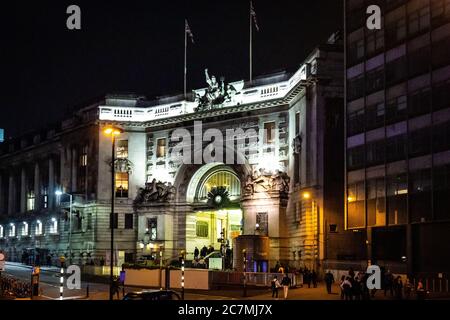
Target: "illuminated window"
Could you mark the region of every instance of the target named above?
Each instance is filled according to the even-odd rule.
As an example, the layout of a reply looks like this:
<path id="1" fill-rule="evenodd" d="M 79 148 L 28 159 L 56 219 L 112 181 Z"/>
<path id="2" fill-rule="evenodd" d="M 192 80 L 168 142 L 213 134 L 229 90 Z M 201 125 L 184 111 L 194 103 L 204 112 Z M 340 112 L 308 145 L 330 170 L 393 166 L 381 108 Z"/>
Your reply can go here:
<path id="1" fill-rule="evenodd" d="M 273 144 L 275 141 L 275 122 L 266 122 L 268 123 L 264 123 L 264 143 L 267 144 Z"/>
<path id="2" fill-rule="evenodd" d="M 18 235 L 23 236 L 28 236 L 28 230 L 29 232 L 28 224 L 27 222 L 23 222 L 20 229 L 20 234 Z"/>
<path id="3" fill-rule="evenodd" d="M 154 241 L 157 240 L 157 218 L 151 218 L 147 220 L 147 226 L 148 232 L 150 236 L 150 240 Z"/>
<path id="4" fill-rule="evenodd" d="M 129 176 L 127 172 L 117 172 L 115 175 L 115 179 L 116 197 L 121 198 L 128 198 L 128 194 Z"/>
<path id="5" fill-rule="evenodd" d="M 209 176 L 207 179 L 205 179 L 201 186 L 200 191 L 198 195 L 198 200 L 203 200 L 208 199 L 208 194 L 213 188 L 218 187 L 225 187 L 229 194 L 230 199 L 233 200 L 236 198 L 240 197 L 241 193 L 241 184 L 239 179 L 232 173 L 228 171 L 219 171 Z"/>
<path id="6" fill-rule="evenodd" d="M 4 238 L 4 228 L 1 224 L 0 227 L 0 238 Z"/>
<path id="7" fill-rule="evenodd" d="M 208 236 L 209 227 L 208 222 L 201 221 L 197 221 L 196 224 L 196 236 L 199 237 L 207 238 Z"/>
<path id="8" fill-rule="evenodd" d="M 41 221 L 39 220 L 37 220 L 35 227 L 35 235 L 39 236 L 43 234 L 43 226 Z"/>
<path id="9" fill-rule="evenodd" d="M 88 162 L 88 146 L 86 145 L 87 146 L 83 146 L 79 161 L 80 168 L 81 167 L 86 167 Z"/>
<path id="10" fill-rule="evenodd" d="M 58 232 L 58 223 L 56 218 L 52 218 L 50 221 L 49 226 L 49 233 L 52 234 L 57 234 Z"/>
<path id="11" fill-rule="evenodd" d="M 27 195 L 27 209 L 28 211 L 32 211 L 35 210 L 35 195 L 33 190 L 30 190 Z"/>
<path id="12" fill-rule="evenodd" d="M 166 155 L 167 150 L 166 143 L 166 139 L 164 138 L 160 139 L 157 139 L 157 150 L 156 154 L 157 158 L 165 157 Z"/>
<path id="13" fill-rule="evenodd" d="M 8 237 L 15 237 L 16 235 L 16 228 L 14 224 L 12 222 L 9 227 Z"/>
<path id="14" fill-rule="evenodd" d="M 117 142 L 117 149 L 116 147 L 117 157 L 119 159 L 124 159 L 128 158 L 128 140 L 121 140 Z"/>
<path id="15" fill-rule="evenodd" d="M 43 208 L 48 208 L 48 191 L 47 187 L 43 187 L 42 192 L 43 204 Z"/>

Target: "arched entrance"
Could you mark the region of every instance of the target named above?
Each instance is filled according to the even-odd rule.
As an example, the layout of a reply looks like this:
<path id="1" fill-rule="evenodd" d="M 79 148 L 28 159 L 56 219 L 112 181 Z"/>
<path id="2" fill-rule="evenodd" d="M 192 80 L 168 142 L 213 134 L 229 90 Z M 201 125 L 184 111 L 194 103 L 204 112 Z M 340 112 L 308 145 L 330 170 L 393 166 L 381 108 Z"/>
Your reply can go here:
<path id="1" fill-rule="evenodd" d="M 231 264 L 233 240 L 237 237 L 242 234 L 243 214 L 240 206 L 241 194 L 241 182 L 239 176 L 232 167 L 219 163 L 207 164 L 199 168 L 192 176 L 186 190 L 186 202 L 190 204 L 192 211 L 186 214 L 186 250 L 188 259 L 194 259 L 195 248 L 199 248 L 200 256 L 205 256 L 213 251 L 220 251 L 225 256 L 229 255 Z"/>

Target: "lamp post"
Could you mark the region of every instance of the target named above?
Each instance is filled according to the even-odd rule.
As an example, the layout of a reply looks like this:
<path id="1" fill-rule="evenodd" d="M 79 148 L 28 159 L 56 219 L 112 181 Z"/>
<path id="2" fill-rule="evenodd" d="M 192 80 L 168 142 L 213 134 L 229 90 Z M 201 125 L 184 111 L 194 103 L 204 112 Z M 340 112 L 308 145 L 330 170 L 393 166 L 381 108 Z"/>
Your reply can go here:
<path id="1" fill-rule="evenodd" d="M 72 248 L 71 244 L 72 232 L 72 211 L 73 195 L 68 193 L 63 192 L 59 190 L 58 190 L 54 192 L 56 196 L 60 197 L 63 195 L 68 195 L 70 203 L 69 204 L 69 238 L 68 242 L 69 252 L 69 261 L 71 265 L 72 263 Z"/>
<path id="2" fill-rule="evenodd" d="M 247 297 L 247 285 L 246 287 L 247 281 L 246 270 L 247 266 L 246 251 L 246 249 L 244 249 L 242 250 L 243 258 L 243 297 Z"/>
<path id="3" fill-rule="evenodd" d="M 185 266 L 185 252 L 183 249 L 181 252 L 181 287 L 181 299 L 184 300 L 184 294 L 185 280 L 184 276 Z"/>
<path id="4" fill-rule="evenodd" d="M 162 274 L 163 258 L 163 254 L 162 250 L 163 248 L 164 247 L 160 246 L 159 256 L 160 260 L 160 264 L 159 277 L 160 290 L 163 290 L 162 283 Z"/>
<path id="5" fill-rule="evenodd" d="M 114 256 L 114 227 L 115 216 L 114 212 L 115 190 L 115 148 L 116 136 L 120 135 L 123 131 L 122 129 L 115 127 L 108 127 L 104 129 L 104 134 L 111 137 L 112 145 L 112 149 L 111 153 L 112 157 L 111 166 L 111 203 L 110 228 L 111 232 L 110 237 L 110 247 L 111 245 L 110 252 L 110 300 L 113 300 L 113 296 L 114 278 L 113 274 Z"/>

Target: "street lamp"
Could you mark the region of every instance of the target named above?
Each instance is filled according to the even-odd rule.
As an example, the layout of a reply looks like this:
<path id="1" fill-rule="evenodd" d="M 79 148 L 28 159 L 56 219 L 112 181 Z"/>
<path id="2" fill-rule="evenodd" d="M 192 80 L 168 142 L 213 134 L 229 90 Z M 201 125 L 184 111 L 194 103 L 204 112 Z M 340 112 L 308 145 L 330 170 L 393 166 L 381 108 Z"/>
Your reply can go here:
<path id="1" fill-rule="evenodd" d="M 60 190 L 55 191 L 55 193 L 56 196 L 60 197 L 63 195 L 68 195 L 69 197 L 69 238 L 68 242 L 69 252 L 69 261 L 71 265 L 72 263 L 72 249 L 71 245 L 72 229 L 72 211 L 73 195 L 68 193 L 63 192 Z"/>
<path id="2" fill-rule="evenodd" d="M 185 280 L 184 276 L 185 266 L 185 252 L 183 249 L 181 252 L 181 287 L 181 299 L 184 300 L 184 294 Z"/>
<path id="3" fill-rule="evenodd" d="M 247 267 L 246 250 L 247 249 L 243 249 L 242 251 L 243 257 L 243 277 L 244 275 L 243 282 L 243 297 L 247 297 L 247 285 L 246 287 L 247 281 L 246 271 Z"/>
<path id="4" fill-rule="evenodd" d="M 115 146 L 116 136 L 120 135 L 123 131 L 122 129 L 115 127 L 106 127 L 103 132 L 106 135 L 111 137 L 112 144 L 112 148 L 111 155 L 112 153 L 111 170 L 111 210 L 110 221 L 111 237 L 110 242 L 111 240 L 110 264 L 110 300 L 113 300 L 113 289 L 114 283 L 113 268 L 114 246 L 114 226 L 115 216 L 114 212 L 115 190 Z"/>

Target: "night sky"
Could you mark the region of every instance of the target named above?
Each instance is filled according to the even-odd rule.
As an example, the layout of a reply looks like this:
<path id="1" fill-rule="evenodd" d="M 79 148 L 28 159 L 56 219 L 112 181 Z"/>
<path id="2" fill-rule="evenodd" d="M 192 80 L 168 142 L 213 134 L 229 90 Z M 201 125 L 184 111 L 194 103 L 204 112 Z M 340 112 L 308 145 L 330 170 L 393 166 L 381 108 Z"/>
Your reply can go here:
<path id="1" fill-rule="evenodd" d="M 188 88 L 204 87 L 204 69 L 209 68 L 211 74 L 225 77 L 227 81 L 248 79 L 249 23 L 249 4 L 248 0 L 230 1 L 203 0 L 181 1 L 134 1 L 58 1 L 17 1 L 8 5 L 2 4 L 0 19 L 1 48 L 0 52 L 1 98 L 0 128 L 5 128 L 5 136 L 16 136 L 58 121 L 70 110 L 110 93 L 133 92 L 146 95 L 150 98 L 160 95 L 183 93 L 184 19 L 187 18 L 195 38 L 195 45 L 189 44 L 188 53 L 189 65 Z M 254 32 L 254 76 L 282 69 L 297 67 L 315 46 L 326 41 L 329 35 L 342 27 L 342 0 L 283 0 L 271 1 L 253 0 L 261 32 Z M 66 8 L 71 4 L 80 5 L 82 13 L 82 31 L 69 31 L 66 27 Z"/>

